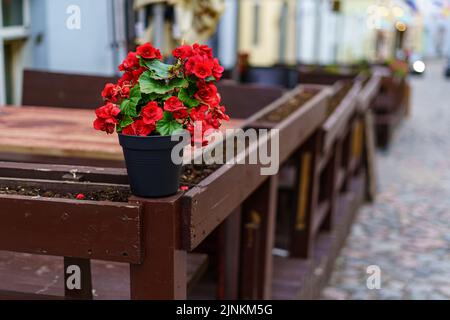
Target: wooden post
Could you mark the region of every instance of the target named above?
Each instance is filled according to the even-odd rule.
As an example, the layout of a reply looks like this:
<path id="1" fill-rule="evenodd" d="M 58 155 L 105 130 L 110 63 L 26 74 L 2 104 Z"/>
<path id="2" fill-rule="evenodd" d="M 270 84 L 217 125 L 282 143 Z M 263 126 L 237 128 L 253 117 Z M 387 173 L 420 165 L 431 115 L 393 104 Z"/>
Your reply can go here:
<path id="1" fill-rule="evenodd" d="M 271 295 L 273 264 L 273 260 L 272 251 L 274 246 L 275 236 L 275 223 L 277 203 L 278 176 L 271 176 L 244 202 L 242 207 L 243 221 L 241 276 L 241 298 L 246 299 L 270 299 Z"/>
<path id="2" fill-rule="evenodd" d="M 93 298 L 92 290 L 91 271 L 90 260 L 88 259 L 73 258 L 69 257 L 64 257 L 64 275 L 65 297 L 68 299 L 81 299 L 92 300 Z"/>
<path id="3" fill-rule="evenodd" d="M 299 161 L 296 186 L 296 191 L 297 195 L 293 212 L 293 225 L 290 244 L 290 255 L 293 257 L 308 257 L 311 252 L 313 247 L 312 234 L 312 216 L 317 206 L 320 178 L 320 174 L 318 171 L 318 159 L 320 143 L 319 134 L 314 134 L 300 149 L 297 156 Z"/>
<path id="4" fill-rule="evenodd" d="M 323 186 L 325 189 L 325 197 L 327 202 L 329 203 L 327 212 L 322 225 L 320 229 L 326 231 L 331 231 L 333 228 L 334 219 L 334 215 L 337 199 L 339 192 L 338 185 L 337 187 L 339 173 L 341 168 L 341 161 L 343 145 L 342 141 L 338 140 L 335 145 L 330 158 L 329 163 L 326 168 L 326 173 L 325 186 Z"/>
<path id="5" fill-rule="evenodd" d="M 219 272 L 218 276 L 217 297 L 219 299 L 234 300 L 239 298 L 238 294 L 239 288 L 238 289 L 239 277 L 240 247 L 241 208 L 239 207 L 228 217 L 220 227 L 219 236 L 218 268 Z"/>
<path id="6" fill-rule="evenodd" d="M 130 275 L 131 299 L 135 300 L 158 299 L 186 299 L 187 291 L 187 255 L 186 251 L 181 249 L 180 228 L 180 193 L 169 198 L 149 200 L 139 199 L 135 199 L 144 203 L 143 218 L 143 231 L 144 259 L 143 263 L 138 265 L 134 264 L 130 264 Z"/>

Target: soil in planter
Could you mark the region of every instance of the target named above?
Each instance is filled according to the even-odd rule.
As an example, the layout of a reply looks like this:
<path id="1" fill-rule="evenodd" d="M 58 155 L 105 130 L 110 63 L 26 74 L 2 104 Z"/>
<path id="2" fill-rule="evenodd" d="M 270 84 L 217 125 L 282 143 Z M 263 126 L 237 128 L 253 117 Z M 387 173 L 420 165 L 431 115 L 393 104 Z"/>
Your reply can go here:
<path id="1" fill-rule="evenodd" d="M 124 202 L 128 202 L 128 198 L 131 196 L 131 192 L 123 189 L 107 188 L 102 190 L 90 192 L 80 193 L 63 193 L 59 191 L 49 190 L 33 187 L 24 187 L 20 186 L 14 187 L 6 187 L 0 186 L 0 194 L 11 195 L 16 195 L 36 197 L 58 198 L 67 199 L 77 199 L 77 195 L 83 194 L 84 200 L 101 201 Z"/>
<path id="2" fill-rule="evenodd" d="M 263 116 L 260 120 L 261 122 L 277 123 L 281 122 L 294 112 L 300 108 L 307 102 L 315 96 L 318 92 L 318 90 L 307 89 L 309 90 L 302 90 L 300 93 L 293 97 L 287 102 L 274 110 Z"/>
<path id="3" fill-rule="evenodd" d="M 205 179 L 222 166 L 222 164 L 191 164 L 183 166 L 183 172 L 181 176 L 180 186 L 181 184 L 181 190 L 185 191 L 196 185 Z M 226 163 L 228 159 L 226 157 L 226 145 L 224 142 L 222 151 L 223 157 L 223 163 Z M 237 156 L 237 146 L 235 143 L 232 157 Z M 246 141 L 245 148 L 248 148 L 248 141 Z M 214 157 L 214 150 L 212 154 Z"/>
<path id="4" fill-rule="evenodd" d="M 198 184 L 198 183 L 206 178 L 219 168 L 222 165 L 216 164 L 218 165 L 207 165 L 201 164 L 199 165 L 191 164 L 183 167 L 183 172 L 181 178 L 181 183 L 180 181 L 181 186 L 189 187 L 189 188 L 194 186 Z"/>
<path id="5" fill-rule="evenodd" d="M 331 97 L 328 108 L 328 115 L 331 115 L 344 99 L 353 86 L 353 82 L 352 81 L 348 81 Z"/>

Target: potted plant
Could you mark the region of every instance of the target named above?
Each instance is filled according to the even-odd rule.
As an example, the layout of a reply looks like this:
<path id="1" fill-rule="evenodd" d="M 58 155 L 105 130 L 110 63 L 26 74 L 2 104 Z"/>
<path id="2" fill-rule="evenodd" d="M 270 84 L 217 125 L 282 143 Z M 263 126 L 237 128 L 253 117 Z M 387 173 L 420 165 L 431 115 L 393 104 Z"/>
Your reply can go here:
<path id="1" fill-rule="evenodd" d="M 176 62 L 171 65 L 163 62 L 160 51 L 149 43 L 138 46 L 136 52 L 130 52 L 119 68 L 123 75 L 116 84 L 107 83 L 101 95 L 106 104 L 96 110 L 96 118 L 94 122 L 94 128 L 110 134 L 117 132 L 124 153 L 132 194 L 142 197 L 159 197 L 171 195 L 178 191 L 182 164 L 174 162 L 171 156 L 172 150 L 182 137 L 191 134 L 191 142 L 206 145 L 205 134 L 211 129 L 219 129 L 222 121 L 230 119 L 225 112 L 225 107 L 221 105 L 221 98 L 214 83 L 220 79 L 224 70 L 212 53 L 212 49 L 205 45 L 183 45 L 172 51 Z M 201 130 L 200 139 L 194 134 L 194 130 Z"/>

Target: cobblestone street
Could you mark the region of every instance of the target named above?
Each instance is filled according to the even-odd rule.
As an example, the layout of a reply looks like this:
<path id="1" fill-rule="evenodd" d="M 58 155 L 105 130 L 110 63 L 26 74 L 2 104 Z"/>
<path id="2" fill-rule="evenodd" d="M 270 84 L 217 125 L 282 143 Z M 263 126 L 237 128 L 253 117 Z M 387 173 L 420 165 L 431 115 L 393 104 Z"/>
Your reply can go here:
<path id="1" fill-rule="evenodd" d="M 429 62 L 425 77 L 411 77 L 413 95 L 411 115 L 396 133 L 393 144 L 387 152 L 379 152 L 377 160 L 379 183 L 379 193 L 375 203 L 362 209 L 353 228 L 346 245 L 335 265 L 335 271 L 329 284 L 323 293 L 323 299 L 450 299 L 450 82 L 443 77 L 444 62 Z M 369 290 L 366 285 L 367 269 L 369 265 L 378 265 L 381 270 L 381 290 Z"/>

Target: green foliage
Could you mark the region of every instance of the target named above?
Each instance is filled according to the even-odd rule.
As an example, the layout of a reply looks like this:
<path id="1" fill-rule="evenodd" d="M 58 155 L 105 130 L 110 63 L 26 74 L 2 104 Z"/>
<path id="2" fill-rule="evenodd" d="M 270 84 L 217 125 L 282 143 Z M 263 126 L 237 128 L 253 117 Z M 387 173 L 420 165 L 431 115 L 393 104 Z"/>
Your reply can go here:
<path id="1" fill-rule="evenodd" d="M 164 117 L 163 119 L 158 121 L 156 125 L 156 129 L 160 135 L 171 135 L 175 132 L 183 129 L 183 126 L 174 119 L 172 114 L 171 113 L 166 111 L 165 113 L 164 111 Z"/>
<path id="2" fill-rule="evenodd" d="M 174 78 L 170 80 L 157 80 L 152 78 L 152 74 L 150 71 L 146 71 L 141 75 L 139 80 L 141 89 L 142 92 L 146 94 L 166 94 L 172 91 L 177 88 L 184 88 L 188 87 L 189 83 L 186 79 L 180 78 Z"/>
<path id="3" fill-rule="evenodd" d="M 134 122 L 133 118 L 129 116 L 124 116 L 120 122 L 118 128 L 120 132 L 123 128 L 124 128 L 130 125 Z"/>
<path id="4" fill-rule="evenodd" d="M 130 91 L 130 95 L 128 99 L 123 100 L 120 106 L 121 112 L 125 117 L 136 117 L 138 116 L 137 107 L 138 104 L 141 99 L 141 93 L 140 89 L 139 84 L 136 84 Z"/>
<path id="5" fill-rule="evenodd" d="M 168 64 L 166 64 L 161 61 L 156 59 L 150 60 L 146 60 L 141 58 L 139 63 L 143 66 L 147 67 L 149 70 L 149 77 L 156 80 L 165 80 L 169 79 L 174 78 L 174 74 L 172 72 L 173 66 Z"/>
<path id="6" fill-rule="evenodd" d="M 196 107 L 201 104 L 200 103 L 200 102 L 192 96 L 194 95 L 196 91 L 194 91 L 194 93 L 190 93 L 192 92 L 191 86 L 188 87 L 190 88 L 182 88 L 179 93 L 178 96 L 178 97 L 183 103 L 187 108 L 191 108 Z M 196 90 L 196 88 L 194 88 L 195 90 Z"/>

